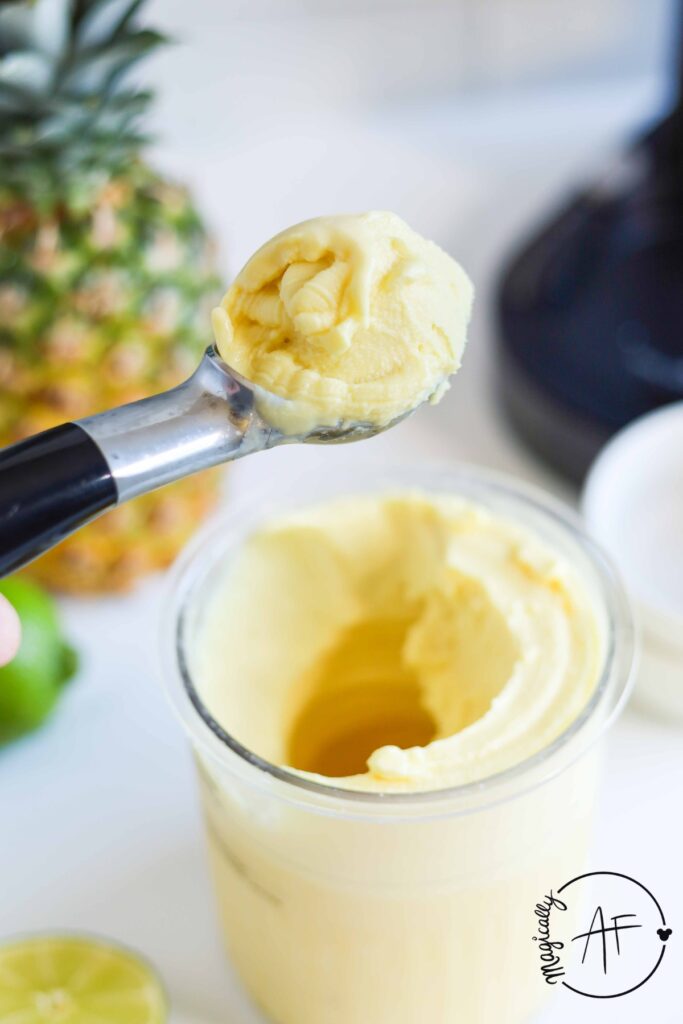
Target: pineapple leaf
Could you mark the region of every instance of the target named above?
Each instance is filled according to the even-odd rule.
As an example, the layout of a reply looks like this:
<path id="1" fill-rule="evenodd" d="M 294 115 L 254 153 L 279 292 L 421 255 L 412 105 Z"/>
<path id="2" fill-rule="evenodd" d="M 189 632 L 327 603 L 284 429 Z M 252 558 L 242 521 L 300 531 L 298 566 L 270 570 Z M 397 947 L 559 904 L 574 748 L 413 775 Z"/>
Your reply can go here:
<path id="1" fill-rule="evenodd" d="M 142 30 L 121 39 L 116 44 L 83 50 L 68 68 L 63 71 L 60 85 L 73 95 L 82 95 L 100 92 L 114 80 L 119 78 L 137 62 L 165 41 L 163 36 L 151 30 Z"/>
<path id="2" fill-rule="evenodd" d="M 80 46 L 98 46 L 117 36 L 120 32 L 128 26 L 145 0 L 102 0 L 102 2 L 91 5 L 90 9 L 85 12 L 78 26 L 77 33 Z"/>
<path id="3" fill-rule="evenodd" d="M 0 53 L 6 53 L 16 49 L 22 49 L 31 45 L 31 32 L 33 21 L 31 8 L 24 3 L 9 3 L 0 9 Z"/>
<path id="4" fill-rule="evenodd" d="M 18 49 L 30 49 L 52 55 L 60 54 L 67 45 L 72 4 L 71 0 L 36 0 L 32 3 L 22 0 L 5 4 L 0 11 L 0 52 Z"/>
<path id="5" fill-rule="evenodd" d="M 125 110 L 132 114 L 137 115 L 143 111 L 148 105 L 153 95 L 151 91 L 138 89 L 127 89 L 129 90 L 118 89 L 114 94 L 106 98 L 106 111 L 112 111 Z"/>
<path id="6" fill-rule="evenodd" d="M 0 73 L 0 126 L 6 127 L 6 131 L 10 131 L 21 123 L 24 118 L 33 114 L 42 108 L 44 98 L 2 79 L 2 75 Z M 8 117 L 2 118 L 2 110 L 9 111 Z"/>
<path id="7" fill-rule="evenodd" d="M 39 53 L 27 51 L 17 51 L 3 58 L 0 62 L 0 82 L 28 94 L 39 95 L 48 91 L 51 83 L 52 75 L 52 70 L 48 61 Z"/>
<path id="8" fill-rule="evenodd" d="M 13 0 L 0 4 L 0 186 L 44 209 L 75 196 L 80 206 L 89 186 L 98 187 L 104 177 L 119 173 L 136 158 L 148 138 L 137 125 L 152 96 L 149 92 L 127 84 L 127 76 L 139 62 L 167 40 L 161 33 L 139 26 L 138 17 L 145 0 Z"/>
<path id="9" fill-rule="evenodd" d="M 36 46 L 44 53 L 54 57 L 60 54 L 68 44 L 70 28 L 71 0 L 37 0 L 33 9 L 33 36 Z"/>

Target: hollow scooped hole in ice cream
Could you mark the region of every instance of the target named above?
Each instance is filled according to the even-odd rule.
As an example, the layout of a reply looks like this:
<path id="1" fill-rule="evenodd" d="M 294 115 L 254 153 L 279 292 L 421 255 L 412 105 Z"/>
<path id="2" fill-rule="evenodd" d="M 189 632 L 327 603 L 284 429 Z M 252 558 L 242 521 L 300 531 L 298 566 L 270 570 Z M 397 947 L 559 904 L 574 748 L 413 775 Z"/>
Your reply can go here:
<path id="1" fill-rule="evenodd" d="M 367 760 L 373 751 L 389 744 L 405 748 L 425 745 L 437 736 L 437 724 L 424 704 L 418 674 L 404 661 L 403 652 L 410 619 L 364 620 L 346 630 L 338 642 L 313 670 L 307 683 L 308 694 L 294 722 L 289 738 L 287 762 L 291 767 L 331 777 L 341 777 L 366 772 Z"/>
<path id="2" fill-rule="evenodd" d="M 389 745 L 401 748 L 423 747 L 435 739 L 450 736 L 481 718 L 510 676 L 517 656 L 516 646 L 501 615 L 494 609 L 481 586 L 463 576 L 458 581 L 455 604 L 450 608 L 442 645 L 431 636 L 430 628 L 438 614 L 427 597 L 400 617 L 361 620 L 345 631 L 327 654 L 313 668 L 303 687 L 306 695 L 289 736 L 287 764 L 294 768 L 332 777 L 344 777 L 364 773 L 373 752 Z"/>
<path id="3" fill-rule="evenodd" d="M 441 506 L 416 494 L 369 499 L 347 499 L 299 513 L 255 532 L 231 558 L 207 605 L 196 651 L 201 694 L 213 716 L 243 745 L 270 762 L 332 778 L 363 778 L 370 774 L 377 785 L 403 777 L 390 751 L 424 753 L 483 719 L 514 676 L 520 659 L 520 638 L 501 600 L 502 590 L 477 577 L 480 569 L 496 583 L 497 567 L 510 548 L 507 537 L 500 538 L 478 510 L 457 504 Z M 512 564 L 505 569 L 528 588 L 529 574 Z M 455 564 L 454 537 L 472 567 Z"/>

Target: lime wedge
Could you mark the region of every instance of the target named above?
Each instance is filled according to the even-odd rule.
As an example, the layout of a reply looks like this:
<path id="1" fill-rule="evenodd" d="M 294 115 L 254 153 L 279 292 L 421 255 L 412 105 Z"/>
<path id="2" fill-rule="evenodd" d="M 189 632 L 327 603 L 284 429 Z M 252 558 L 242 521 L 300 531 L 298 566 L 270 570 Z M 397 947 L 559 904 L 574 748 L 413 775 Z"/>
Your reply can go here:
<path id="1" fill-rule="evenodd" d="M 130 952 L 87 938 L 64 936 L 45 936 L 0 945 L 0 1023 L 5 1024 L 162 1024 L 166 1019 L 166 999 L 161 985 L 149 967 Z"/>

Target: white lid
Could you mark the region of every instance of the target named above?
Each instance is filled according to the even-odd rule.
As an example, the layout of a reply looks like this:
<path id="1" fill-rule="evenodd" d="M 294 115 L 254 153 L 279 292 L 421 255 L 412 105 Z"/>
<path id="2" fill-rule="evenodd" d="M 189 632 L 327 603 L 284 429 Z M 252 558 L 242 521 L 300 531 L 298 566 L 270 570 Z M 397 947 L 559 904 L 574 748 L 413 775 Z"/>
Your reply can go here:
<path id="1" fill-rule="evenodd" d="M 674 629 L 683 644 L 683 402 L 677 402 L 640 418 L 616 435 L 598 456 L 589 473 L 583 493 L 583 512 L 588 529 L 613 557 L 633 598 L 645 614 L 645 625 L 670 635 Z"/>

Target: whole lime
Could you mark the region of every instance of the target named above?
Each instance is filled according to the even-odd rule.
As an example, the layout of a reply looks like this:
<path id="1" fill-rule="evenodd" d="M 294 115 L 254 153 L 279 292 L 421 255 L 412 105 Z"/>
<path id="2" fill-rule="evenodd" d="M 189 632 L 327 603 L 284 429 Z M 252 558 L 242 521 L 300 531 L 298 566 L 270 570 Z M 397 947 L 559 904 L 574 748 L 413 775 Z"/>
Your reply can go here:
<path id="1" fill-rule="evenodd" d="M 14 607 L 20 617 L 22 632 L 20 649 L 12 662 L 0 669 L 0 743 L 5 742 L 39 726 L 51 712 L 65 684 L 73 675 L 77 666 L 76 652 L 63 640 L 55 603 L 52 598 L 37 585 L 22 578 L 0 579 L 0 591 Z"/>

